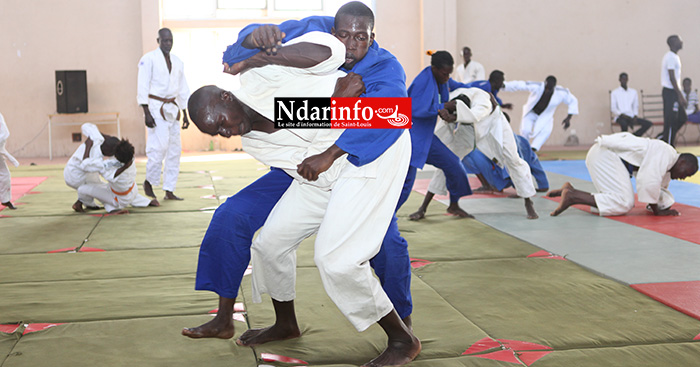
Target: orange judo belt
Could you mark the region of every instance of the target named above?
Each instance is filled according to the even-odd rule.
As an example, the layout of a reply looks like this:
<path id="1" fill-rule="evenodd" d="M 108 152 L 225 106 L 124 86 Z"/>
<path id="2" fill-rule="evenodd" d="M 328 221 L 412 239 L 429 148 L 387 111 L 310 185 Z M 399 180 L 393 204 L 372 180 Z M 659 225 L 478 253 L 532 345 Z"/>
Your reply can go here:
<path id="1" fill-rule="evenodd" d="M 124 196 L 130 193 L 133 189 L 135 185 L 135 182 L 129 189 L 123 192 L 119 192 L 111 188 L 111 191 L 116 195 L 120 196 Z"/>
<path id="2" fill-rule="evenodd" d="M 154 99 L 158 101 L 163 102 L 160 109 L 160 113 L 163 119 L 166 120 L 165 116 L 164 115 L 164 106 L 169 103 L 171 103 L 178 107 L 178 113 L 176 119 L 179 120 L 180 118 L 180 112 L 179 107 L 175 101 L 176 99 L 175 97 L 171 98 L 165 98 L 150 94 L 148 96 L 149 98 Z"/>

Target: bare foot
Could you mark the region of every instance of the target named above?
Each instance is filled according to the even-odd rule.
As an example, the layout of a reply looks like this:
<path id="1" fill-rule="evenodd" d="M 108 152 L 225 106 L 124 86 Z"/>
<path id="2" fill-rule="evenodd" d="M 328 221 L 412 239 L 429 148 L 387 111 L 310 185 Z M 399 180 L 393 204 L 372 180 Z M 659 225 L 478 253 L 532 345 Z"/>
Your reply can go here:
<path id="1" fill-rule="evenodd" d="M 160 206 L 160 204 L 157 199 L 152 199 L 154 200 L 151 200 L 148 206 L 155 207 L 156 207 Z"/>
<path id="2" fill-rule="evenodd" d="M 233 321 L 234 319 L 226 320 L 215 318 L 212 320 L 195 328 L 184 328 L 181 333 L 185 336 L 192 338 L 212 338 L 229 339 L 233 337 L 235 332 Z"/>
<path id="3" fill-rule="evenodd" d="M 1 204 L 5 206 L 9 209 L 13 210 L 18 209 L 9 201 L 5 202 L 4 202 Z"/>
<path id="4" fill-rule="evenodd" d="M 153 191 L 152 186 L 148 180 L 145 180 L 143 184 L 145 195 L 154 198 L 156 198 L 156 196 Z"/>
<path id="5" fill-rule="evenodd" d="M 546 192 L 550 189 L 548 187 L 546 188 L 538 188 L 537 187 L 536 192 Z"/>
<path id="6" fill-rule="evenodd" d="M 421 344 L 418 338 L 412 335 L 412 339 L 410 342 L 406 341 L 389 340 L 387 348 L 377 357 L 369 362 L 363 365 L 363 367 L 397 366 L 406 364 L 412 361 L 421 352 Z"/>
<path id="7" fill-rule="evenodd" d="M 525 206 L 527 214 L 527 219 L 538 219 L 539 217 L 534 208 L 534 204 L 530 198 L 525 198 Z"/>
<path id="8" fill-rule="evenodd" d="M 72 209 L 77 212 L 85 212 L 85 211 L 81 202 L 80 201 L 76 201 L 72 206 Z"/>
<path id="9" fill-rule="evenodd" d="M 554 211 L 549 214 L 552 216 L 556 216 L 560 214 L 574 204 L 573 198 L 571 196 L 575 189 L 571 188 L 565 188 L 561 193 L 561 201 L 558 207 Z"/>
<path id="10" fill-rule="evenodd" d="M 184 199 L 177 196 L 172 192 L 170 191 L 166 191 L 166 194 L 164 198 L 166 200 L 175 200 L 180 201 L 184 200 Z"/>
<path id="11" fill-rule="evenodd" d="M 473 220 L 474 216 L 468 213 L 459 207 L 457 203 L 451 203 L 448 207 L 446 211 L 451 214 L 457 216 L 461 218 L 469 218 Z"/>
<path id="12" fill-rule="evenodd" d="M 286 327 L 275 324 L 269 327 L 258 329 L 250 329 L 243 333 L 235 343 L 242 346 L 253 346 L 262 344 L 273 341 L 279 341 L 301 337 L 301 333 L 298 327 L 292 327 L 290 326 Z"/>
<path id="13" fill-rule="evenodd" d="M 419 210 L 409 215 L 409 220 L 416 221 L 420 220 L 425 218 L 425 210 L 421 208 Z"/>
<path id="14" fill-rule="evenodd" d="M 546 194 L 547 197 L 557 197 L 561 196 L 564 189 L 573 189 L 573 187 L 571 183 L 570 182 L 566 182 L 560 189 L 554 190 L 551 191 Z"/>

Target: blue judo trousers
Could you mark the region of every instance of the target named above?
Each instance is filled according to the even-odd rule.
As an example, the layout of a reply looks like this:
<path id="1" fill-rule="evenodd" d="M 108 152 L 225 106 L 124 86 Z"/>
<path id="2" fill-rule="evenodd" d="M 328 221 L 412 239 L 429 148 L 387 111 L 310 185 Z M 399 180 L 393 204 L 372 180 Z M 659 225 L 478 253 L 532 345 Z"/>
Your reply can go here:
<path id="1" fill-rule="evenodd" d="M 201 246 L 195 288 L 214 292 L 225 298 L 236 298 L 243 275 L 250 261 L 250 249 L 254 233 L 263 225 L 271 210 L 290 185 L 293 179 L 281 170 L 273 168 L 270 172 L 231 197 L 216 210 Z M 402 319 L 412 314 L 412 301 L 410 291 L 411 268 L 407 242 L 400 235 L 395 214 L 388 228 L 380 251 L 370 262 L 385 291 Z M 365 57 L 354 65 L 351 70 L 340 69 L 347 72 L 353 72 L 362 76 L 366 91 L 361 97 L 406 97 L 405 74 L 401 65 L 393 55 L 374 42 Z M 348 154 L 348 160 L 357 167 L 371 162 L 385 152 L 400 136 L 403 131 L 396 129 L 351 129 L 345 131 L 335 144 Z M 284 42 L 311 31 L 321 31 L 329 33 L 334 23 L 334 17 L 313 16 L 298 21 L 294 20 L 281 23 L 278 28 L 286 34 Z M 241 47 L 241 42 L 261 24 L 252 24 L 242 30 L 236 43 L 228 47 L 222 60 L 230 65 L 250 57 L 259 51 Z"/>

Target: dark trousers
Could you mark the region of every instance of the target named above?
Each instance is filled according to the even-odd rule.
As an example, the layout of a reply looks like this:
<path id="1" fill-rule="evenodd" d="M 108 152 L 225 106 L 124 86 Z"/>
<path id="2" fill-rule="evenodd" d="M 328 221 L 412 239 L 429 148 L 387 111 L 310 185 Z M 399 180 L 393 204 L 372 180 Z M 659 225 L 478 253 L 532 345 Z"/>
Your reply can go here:
<path id="1" fill-rule="evenodd" d="M 652 126 L 652 122 L 648 120 L 637 117 L 636 120 L 625 115 L 621 115 L 615 120 L 620 126 L 622 131 L 627 131 L 629 127 L 630 129 L 633 128 L 633 125 L 636 124 L 640 125 L 640 128 L 632 134 L 640 137 L 644 135 L 648 129 Z"/>
<path id="2" fill-rule="evenodd" d="M 662 92 L 664 120 L 664 128 L 662 140 L 675 147 L 675 138 L 678 131 L 686 121 L 687 117 L 683 107 L 679 105 L 676 112 L 674 109 L 674 104 L 678 101 L 678 97 L 674 89 L 667 88 L 663 88 Z"/>

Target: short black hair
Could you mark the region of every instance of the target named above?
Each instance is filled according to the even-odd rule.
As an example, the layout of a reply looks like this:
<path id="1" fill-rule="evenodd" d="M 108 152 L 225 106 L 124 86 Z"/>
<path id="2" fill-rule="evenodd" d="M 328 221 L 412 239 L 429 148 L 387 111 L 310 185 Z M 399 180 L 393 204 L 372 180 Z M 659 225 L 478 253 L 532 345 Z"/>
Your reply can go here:
<path id="1" fill-rule="evenodd" d="M 678 161 L 685 161 L 685 162 L 688 166 L 688 168 L 693 172 L 688 172 L 690 177 L 698 171 L 698 158 L 694 155 L 690 153 L 683 153 L 679 155 Z"/>
<path id="2" fill-rule="evenodd" d="M 117 145 L 115 151 L 115 158 L 120 162 L 126 164 L 132 160 L 134 156 L 134 150 L 135 152 L 133 145 L 129 141 L 125 139 L 121 139 L 121 141 Z"/>
<path id="3" fill-rule="evenodd" d="M 167 32 L 171 34 L 172 36 L 172 31 L 168 28 L 164 28 L 166 27 L 159 29 L 158 32 L 159 38 L 163 32 Z"/>
<path id="4" fill-rule="evenodd" d="M 672 35 L 667 38 L 667 44 L 670 48 L 672 40 L 674 39 L 678 39 L 681 38 L 677 35 Z"/>
<path id="5" fill-rule="evenodd" d="M 116 147 L 119 143 L 121 141 L 117 138 L 113 136 L 109 136 L 104 138 L 106 139 L 104 140 L 100 147 L 103 156 L 114 156 Z"/>
<path id="6" fill-rule="evenodd" d="M 444 51 L 437 51 L 431 55 L 431 66 L 441 69 L 445 67 L 449 67 L 454 65 L 454 60 L 449 52 L 442 50 Z"/>
<path id="7" fill-rule="evenodd" d="M 685 78 L 684 78 L 682 82 L 684 83 L 686 81 L 690 82 L 691 84 L 692 82 L 691 78 L 687 77 Z"/>
<path id="8" fill-rule="evenodd" d="M 489 78 L 488 80 L 491 81 L 497 80 L 497 78 L 504 79 L 505 79 L 504 74 L 502 71 L 495 69 L 497 70 L 494 70 L 490 73 Z"/>
<path id="9" fill-rule="evenodd" d="M 466 46 L 464 48 L 463 46 L 462 52 L 469 50 L 471 53 L 471 51 L 470 47 Z"/>
<path id="10" fill-rule="evenodd" d="M 626 72 L 622 72 L 621 74 L 620 72 L 619 78 L 622 78 L 623 76 L 628 77 L 628 74 Z"/>
<path id="11" fill-rule="evenodd" d="M 550 81 L 554 83 L 555 85 L 557 82 L 557 80 L 555 76 L 551 75 L 546 78 L 546 82 L 550 82 Z"/>
<path id="12" fill-rule="evenodd" d="M 471 107 L 471 102 L 467 95 L 463 95 L 465 94 L 461 94 L 452 99 L 453 100 L 461 100 L 467 107 Z"/>
<path id="13" fill-rule="evenodd" d="M 374 26 L 374 15 L 372 11 L 368 6 L 361 2 L 357 1 L 353 1 L 347 3 L 340 7 L 335 16 L 334 23 L 334 27 L 337 28 L 338 26 L 338 20 L 339 16 L 344 15 L 349 15 L 355 17 L 367 17 L 370 21 L 370 29 L 373 30 Z"/>

